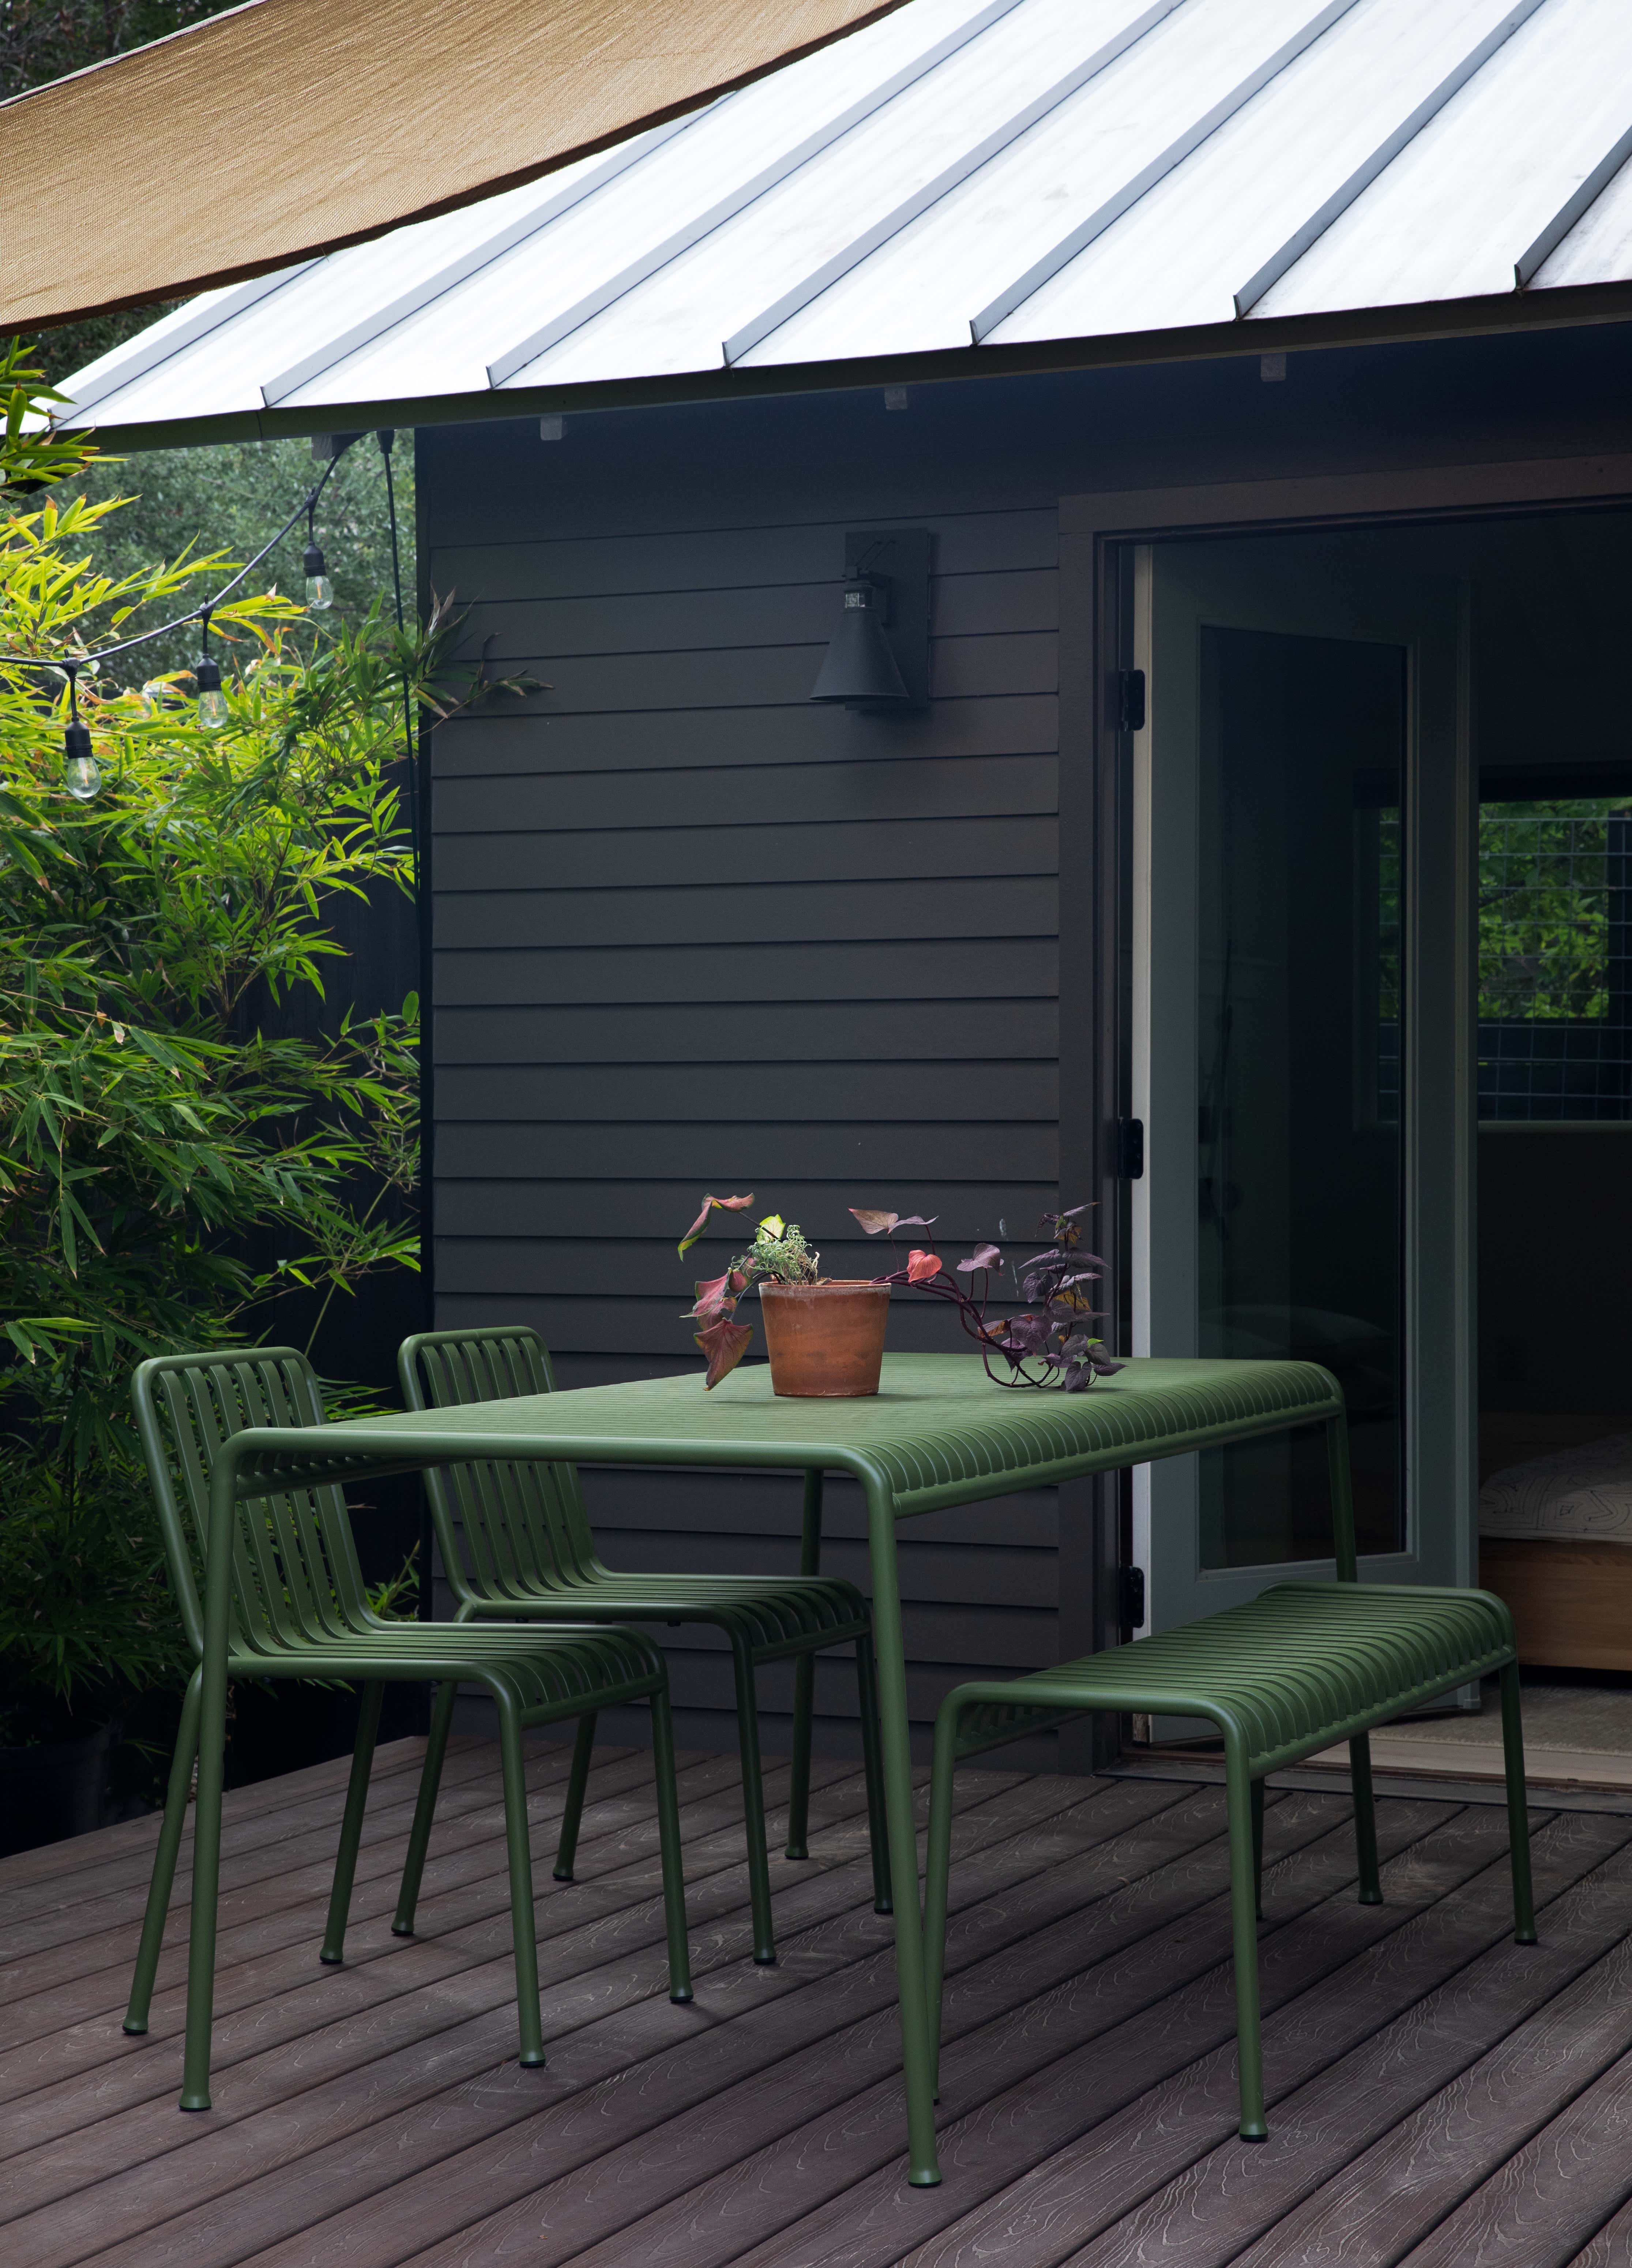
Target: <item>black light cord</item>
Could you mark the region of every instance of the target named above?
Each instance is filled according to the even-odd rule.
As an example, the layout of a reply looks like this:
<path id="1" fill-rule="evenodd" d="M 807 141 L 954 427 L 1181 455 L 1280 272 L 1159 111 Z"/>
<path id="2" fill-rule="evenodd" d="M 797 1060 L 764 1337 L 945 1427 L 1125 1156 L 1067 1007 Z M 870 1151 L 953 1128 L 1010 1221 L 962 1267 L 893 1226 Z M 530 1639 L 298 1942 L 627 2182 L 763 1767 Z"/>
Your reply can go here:
<path id="1" fill-rule="evenodd" d="M 405 666 L 402 674 L 405 757 L 407 770 L 409 827 L 416 907 L 420 902 L 420 814 L 413 699 L 409 674 Z M 392 453 L 395 437 L 393 429 L 380 429 L 376 432 L 384 464 L 386 489 L 396 619 L 400 635 L 406 630 L 401 573 L 399 534 L 393 474 Z"/>
<path id="2" fill-rule="evenodd" d="M 193 622 L 202 622 L 207 644 L 209 619 L 232 591 L 284 539 L 304 512 L 310 517 L 340 459 L 332 459 L 319 481 L 268 542 L 202 606 L 151 630 L 73 658 L 75 668 L 100 661 L 158 638 Z M 0 664 L 61 672 L 68 667 L 63 661 L 0 652 Z M 398 614 L 401 626 L 401 612 L 399 576 L 398 587 Z M 393 521 L 393 558 L 395 545 L 394 511 Z"/>

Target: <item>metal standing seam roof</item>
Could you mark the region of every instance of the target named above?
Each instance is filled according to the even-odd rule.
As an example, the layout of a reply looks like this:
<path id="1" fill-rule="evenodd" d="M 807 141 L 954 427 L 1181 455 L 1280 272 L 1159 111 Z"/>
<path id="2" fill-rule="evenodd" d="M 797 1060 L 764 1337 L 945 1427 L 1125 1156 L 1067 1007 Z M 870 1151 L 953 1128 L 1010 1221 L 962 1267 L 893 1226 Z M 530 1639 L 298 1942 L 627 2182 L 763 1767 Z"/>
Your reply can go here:
<path id="1" fill-rule="evenodd" d="M 347 405 L 435 401 L 495 409 L 506 395 L 650 388 L 651 382 L 772 371 L 962 351 L 978 369 L 982 349 L 1274 322 L 1277 343 L 1351 313 L 1516 299 L 1632 276 L 1632 8 L 1625 0 L 915 0 L 872 26 L 695 113 L 531 185 L 255 281 L 204 294 L 67 381 L 77 421 L 119 430 L 280 412 L 276 429 L 343 424 Z"/>

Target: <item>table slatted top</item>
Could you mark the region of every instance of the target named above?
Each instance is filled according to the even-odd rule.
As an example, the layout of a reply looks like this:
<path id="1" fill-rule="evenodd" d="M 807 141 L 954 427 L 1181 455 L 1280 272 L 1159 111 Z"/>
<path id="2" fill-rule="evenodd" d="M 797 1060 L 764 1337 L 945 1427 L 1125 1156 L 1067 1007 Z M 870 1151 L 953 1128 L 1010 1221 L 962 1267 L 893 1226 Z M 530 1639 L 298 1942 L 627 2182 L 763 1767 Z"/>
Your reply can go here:
<path id="1" fill-rule="evenodd" d="M 239 1491 L 248 1495 L 479 1458 L 800 1469 L 822 1468 L 887 1484 L 899 1514 L 908 1516 L 1095 1471 L 1150 1461 L 1330 1418 L 1342 1410 L 1341 1388 L 1319 1365 L 1283 1360 L 1138 1358 L 1083 1393 L 1006 1388 L 987 1379 L 978 1355 L 887 1355 L 878 1396 L 840 1400 L 781 1399 L 772 1395 L 768 1365 L 741 1366 L 709 1394 L 698 1373 L 282 1432 L 260 1429 L 239 1440 Z"/>

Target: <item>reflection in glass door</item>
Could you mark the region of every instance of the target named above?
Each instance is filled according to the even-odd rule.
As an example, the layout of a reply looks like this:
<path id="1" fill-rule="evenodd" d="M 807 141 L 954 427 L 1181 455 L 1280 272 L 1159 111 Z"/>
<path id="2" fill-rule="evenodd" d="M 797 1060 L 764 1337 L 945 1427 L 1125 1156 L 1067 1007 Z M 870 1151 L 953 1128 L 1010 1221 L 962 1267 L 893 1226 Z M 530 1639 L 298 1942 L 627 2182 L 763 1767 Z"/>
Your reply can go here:
<path id="1" fill-rule="evenodd" d="M 1350 1417 L 1357 1526 L 1364 1553 L 1401 1549 L 1401 1266 L 1400 1072 L 1400 772 L 1405 733 L 1405 652 L 1400 646 L 1205 626 L 1201 629 L 1196 1061 L 1197 1351 L 1203 1355 L 1307 1359 L 1330 1367 L 1343 1386 Z M 1201 1461 L 1198 1509 L 1201 1568 L 1212 1571 L 1327 1557 L 1331 1547 L 1324 1446 L 1316 1436 L 1290 1436 L 1212 1453 Z"/>

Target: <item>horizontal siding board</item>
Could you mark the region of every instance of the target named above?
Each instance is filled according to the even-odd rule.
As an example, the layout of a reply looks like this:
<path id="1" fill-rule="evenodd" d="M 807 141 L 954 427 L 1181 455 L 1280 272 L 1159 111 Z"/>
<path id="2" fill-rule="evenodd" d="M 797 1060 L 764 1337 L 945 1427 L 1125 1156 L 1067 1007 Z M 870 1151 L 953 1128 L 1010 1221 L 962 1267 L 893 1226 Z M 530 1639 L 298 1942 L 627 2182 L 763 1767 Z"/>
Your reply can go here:
<path id="1" fill-rule="evenodd" d="M 635 770 L 444 779 L 434 799 L 439 884 L 452 836 L 540 829 L 598 830 L 776 825 L 784 828 L 812 822 L 992 819 L 1055 814 L 1057 806 L 1057 759 L 1046 754 L 952 759 L 873 757 L 844 764 L 775 763 L 662 771 Z"/>
<path id="2" fill-rule="evenodd" d="M 659 1168 L 665 1175 L 699 1177 L 700 1189 L 729 1179 L 737 1189 L 775 1187 L 779 1179 L 844 1177 L 859 1189 L 908 1189 L 940 1180 L 967 1180 L 992 1163 L 1018 1180 L 1058 1183 L 1057 1129 L 1041 1124 L 872 1124 L 842 1127 L 731 1121 L 715 1124 L 653 1122 L 642 1125 L 449 1124 L 437 1131 L 437 1174 L 462 1180 L 532 1174 L 545 1177 L 641 1179 Z"/>
<path id="3" fill-rule="evenodd" d="M 582 1475 L 587 1508 L 597 1534 L 608 1544 L 614 1533 L 675 1534 L 717 1537 L 722 1550 L 737 1551 L 739 1538 L 756 1537 L 784 1572 L 796 1567 L 802 1518 L 802 1483 L 798 1476 L 680 1469 L 590 1467 Z M 901 1529 L 903 1557 L 930 1547 L 945 1550 L 954 1565 L 958 1550 L 975 1548 L 1026 1550 L 1048 1559 L 1058 1543 L 1058 1490 L 1040 1488 L 979 1504 L 915 1517 Z M 855 1545 L 867 1542 L 867 1522 L 863 1491 L 853 1483 L 836 1474 L 828 1477 L 824 1494 L 823 1535 Z M 701 1377 L 700 1359 L 691 1351 L 679 1374 Z"/>
<path id="4" fill-rule="evenodd" d="M 845 521 L 788 526 L 751 526 L 600 538 L 542 538 L 519 542 L 472 541 L 433 544 L 429 554 L 433 586 L 467 600 L 491 593 L 518 600 L 665 593 L 800 582 L 841 572 Z M 943 515 L 905 523 L 931 528 L 937 577 L 1046 569 L 1058 565 L 1057 515 L 1054 510 Z"/>
<path id="5" fill-rule="evenodd" d="M 777 707 L 808 703 L 827 642 L 819 637 L 806 643 L 589 657 L 555 656 L 535 651 L 497 657 L 495 664 L 505 676 L 540 680 L 540 688 L 520 695 L 493 693 L 483 703 L 511 713 L 638 712 L 742 705 Z M 931 638 L 930 691 L 939 700 L 1057 691 L 1057 637 L 1053 632 Z"/>
<path id="6" fill-rule="evenodd" d="M 622 597 L 595 595 L 553 600 L 475 599 L 466 608 L 453 651 L 456 659 L 473 659 L 486 652 L 494 664 L 516 657 L 627 655 L 826 643 L 838 625 L 842 585 L 832 576 L 819 580 L 776 585 L 739 585 L 706 591 L 660 592 Z M 943 637 L 1057 630 L 1057 574 L 1051 570 L 932 578 L 930 617 L 934 635 Z"/>
<path id="7" fill-rule="evenodd" d="M 734 1061 L 742 1064 L 996 1057 L 1057 1059 L 1058 1008 L 1052 999 L 784 1003 L 769 1013 L 731 1004 L 619 1005 L 440 1009 L 434 1027 L 437 1064 L 624 1064 L 653 1066 Z"/>
<path id="8" fill-rule="evenodd" d="M 682 1318 L 692 1289 L 688 1281 L 678 1293 L 668 1294 L 656 1283 L 627 1295 L 555 1295 L 544 1285 L 533 1289 L 496 1287 L 486 1265 L 465 1272 L 456 1263 L 461 1247 L 457 1243 L 438 1254 L 438 1265 L 447 1282 L 438 1304 L 445 1307 L 457 1297 L 474 1321 L 485 1323 L 526 1322 L 555 1349 L 685 1357 L 690 1352 L 694 1326 Z M 901 1352 L 966 1352 L 970 1344 L 948 1306 L 927 1299 L 892 1312 L 889 1346 Z M 741 1320 L 757 1322 L 757 1315 L 745 1309 Z"/>
<path id="9" fill-rule="evenodd" d="M 729 1258 L 744 1248 L 752 1233 L 745 1223 L 737 1237 L 720 1235 L 701 1241 L 682 1261 L 677 1255 L 677 1240 L 695 1211 L 696 1197 L 671 1219 L 673 1233 L 658 1241 L 629 1236 L 619 1215 L 607 1219 L 603 1235 L 541 1239 L 522 1237 L 445 1238 L 437 1248 L 439 1278 L 450 1291 L 541 1290 L 555 1294 L 599 1295 L 608 1291 L 656 1292 L 684 1307 L 695 1279 L 722 1271 Z M 902 1231 L 893 1240 L 867 1240 L 837 1205 L 802 1216 L 802 1225 L 829 1275 L 853 1279 L 901 1269 L 921 1233 Z M 941 1312 L 927 1296 L 897 1291 L 892 1317 L 923 1307 Z M 970 1240 L 938 1235 L 938 1247 L 948 1267 L 963 1256 Z M 1009 1248 L 1021 1257 L 1037 1249 L 1034 1244 L 1020 1241 Z M 747 1322 L 758 1312 L 752 1294 L 740 1314 Z M 772 1200 L 768 1192 L 759 1202 L 768 1209 Z"/>
<path id="10" fill-rule="evenodd" d="M 701 1066 L 637 1064 L 448 1066 L 437 1079 L 437 1110 L 442 1121 L 649 1122 L 656 1108 L 671 1123 L 718 1120 L 723 1104 L 741 1099 L 751 1086 L 760 1111 L 812 1123 L 1003 1118 L 1053 1123 L 1058 1116 L 1057 1065 L 1023 1061 L 903 1064 L 893 1063 Z"/>
<path id="11" fill-rule="evenodd" d="M 643 947 L 444 950 L 436 956 L 437 1006 L 554 1003 L 583 1005 L 727 1002 L 740 1005 L 877 1000 L 1055 997 L 1058 989 L 1058 946 L 1055 937 L 989 937 L 894 942 L 882 955 L 870 944 L 835 940 L 782 945 L 757 939 L 751 954 L 734 945 L 673 950 Z"/>
<path id="12" fill-rule="evenodd" d="M 775 942 L 1018 936 L 1055 938 L 1058 928 L 1056 884 L 1045 876 L 975 880 L 907 880 L 788 884 L 747 883 L 735 887 L 681 886 L 653 890 L 636 899 L 621 890 L 493 890 L 484 893 L 437 895 L 434 916 L 437 947 L 736 943 L 746 955 Z"/>
<path id="13" fill-rule="evenodd" d="M 635 1182 L 531 1178 L 496 1182 L 442 1180 L 437 1186 L 437 1233 L 449 1240 L 493 1234 L 497 1221 L 510 1236 L 651 1240 L 673 1254 L 679 1230 L 694 1217 L 701 1194 L 695 1182 L 643 1177 Z M 1002 1219 L 1018 1236 L 1034 1233 L 1041 1213 L 1055 1203 L 1052 1186 L 997 1180 L 955 1185 L 918 1181 L 895 1195 L 894 1209 L 918 1211 L 934 1219 L 938 1244 L 992 1235 Z M 842 1182 L 779 1179 L 758 1194 L 789 1218 L 824 1225 L 847 1222 L 849 1204 L 878 1203 L 878 1192 Z M 732 1248 L 717 1215 L 715 1231 L 695 1247 L 699 1273 L 704 1256 Z"/>
<path id="14" fill-rule="evenodd" d="M 680 710 L 656 725 L 632 726 L 621 713 L 544 716 L 513 701 L 489 700 L 478 711 L 440 724 L 432 734 L 432 771 L 437 784 L 452 777 L 674 769 L 935 759 L 1054 752 L 1058 747 L 1058 698 L 1051 692 L 976 696 L 900 716 L 864 715 L 808 702 L 768 709 L 745 702 L 701 710 Z"/>
<path id="15" fill-rule="evenodd" d="M 917 819 L 885 824 L 868 819 L 793 826 L 718 826 L 573 832 L 519 832 L 445 837 L 437 851 L 438 895 L 444 899 L 465 892 L 595 889 L 657 894 L 679 883 L 733 885 L 770 873 L 782 884 L 928 877 L 971 877 L 1049 874 L 1058 872 L 1057 823 L 1051 816 Z"/>

